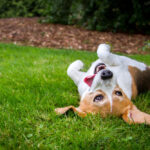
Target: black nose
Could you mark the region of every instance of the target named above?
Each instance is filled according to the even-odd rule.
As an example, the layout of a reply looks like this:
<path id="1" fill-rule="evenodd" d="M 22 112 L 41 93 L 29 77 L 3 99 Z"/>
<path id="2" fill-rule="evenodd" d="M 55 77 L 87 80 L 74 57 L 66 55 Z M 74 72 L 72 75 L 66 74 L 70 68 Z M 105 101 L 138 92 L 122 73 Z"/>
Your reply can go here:
<path id="1" fill-rule="evenodd" d="M 110 70 L 104 70 L 103 72 L 102 70 L 101 77 L 103 80 L 104 80 L 112 78 L 113 74 Z"/>

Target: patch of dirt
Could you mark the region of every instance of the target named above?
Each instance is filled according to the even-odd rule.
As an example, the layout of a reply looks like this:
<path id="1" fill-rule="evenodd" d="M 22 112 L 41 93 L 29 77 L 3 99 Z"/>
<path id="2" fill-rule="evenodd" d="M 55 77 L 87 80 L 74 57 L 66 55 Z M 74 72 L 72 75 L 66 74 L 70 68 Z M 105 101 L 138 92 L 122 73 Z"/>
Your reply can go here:
<path id="1" fill-rule="evenodd" d="M 9 19 L 0 19 L 0 42 L 12 42 L 16 44 L 27 45 L 35 46 L 40 47 L 59 48 L 72 49 L 76 49 L 92 51 L 96 51 L 97 47 L 100 43 L 108 43 L 112 45 L 113 45 L 113 51 L 117 52 L 132 53 L 144 53 L 140 50 L 144 45 L 145 41 L 150 40 L 150 35 L 132 34 L 115 33 L 109 32 L 105 32 L 91 31 L 80 28 L 75 27 L 73 26 L 54 24 L 42 24 L 38 23 L 38 18 L 11 18 Z"/>

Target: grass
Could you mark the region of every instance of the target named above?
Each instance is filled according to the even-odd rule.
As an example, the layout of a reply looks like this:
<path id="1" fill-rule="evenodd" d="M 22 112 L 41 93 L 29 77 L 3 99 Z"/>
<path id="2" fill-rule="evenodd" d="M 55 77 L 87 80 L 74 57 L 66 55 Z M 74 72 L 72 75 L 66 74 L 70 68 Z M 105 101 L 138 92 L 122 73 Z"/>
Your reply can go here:
<path id="1" fill-rule="evenodd" d="M 84 149 L 89 150 L 110 149 L 114 150 L 119 149 L 123 150 L 126 149 L 136 149 L 134 150 L 143 149 L 150 150 L 150 126 L 142 124 L 143 125 L 128 125 L 121 118 L 110 117 L 103 119 L 98 116 L 89 115 L 84 119 L 79 117 L 71 112 L 67 115 L 63 116 L 57 116 L 53 110 L 57 107 L 61 107 L 69 105 L 73 105 L 78 106 L 79 98 L 77 89 L 72 80 L 67 76 L 66 71 L 69 64 L 77 59 L 81 59 L 86 64 L 85 68 L 87 69 L 92 61 L 93 61 L 97 58 L 96 53 L 79 51 L 50 49 L 18 46 L 10 44 L 0 44 L 0 149 L 40 149 L 63 150 L 67 150 L 74 149 L 72 150 Z M 150 93 L 146 93 L 139 96 L 134 102 L 140 109 L 150 114 Z M 150 65 L 150 55 L 140 56 L 142 55 L 129 55 L 133 58 L 146 63 Z"/>

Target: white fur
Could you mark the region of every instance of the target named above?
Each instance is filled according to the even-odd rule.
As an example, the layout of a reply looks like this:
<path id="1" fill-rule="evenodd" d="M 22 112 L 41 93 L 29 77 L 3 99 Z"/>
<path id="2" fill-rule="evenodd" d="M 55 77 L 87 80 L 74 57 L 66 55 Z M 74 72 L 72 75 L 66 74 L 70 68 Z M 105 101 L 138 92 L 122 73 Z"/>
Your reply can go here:
<path id="1" fill-rule="evenodd" d="M 99 89 L 106 93 L 109 99 L 111 107 L 111 110 L 109 111 L 112 111 L 112 103 L 113 105 L 112 97 L 112 93 L 114 89 L 117 85 L 122 89 L 129 99 L 131 99 L 132 93 L 132 80 L 131 75 L 128 69 L 128 67 L 129 65 L 137 68 L 143 71 L 146 69 L 146 65 L 143 63 L 136 61 L 124 56 L 120 56 L 115 54 L 112 54 L 110 51 L 110 46 L 106 44 L 102 44 L 98 46 L 97 54 L 99 58 L 99 59 L 94 62 L 93 62 L 91 66 L 87 72 L 81 72 L 80 69 L 82 69 L 83 65 L 83 63 L 79 60 L 76 61 L 72 63 L 69 67 L 67 71 L 68 76 L 70 76 L 76 85 L 77 85 L 79 93 L 81 97 L 81 100 L 83 100 L 85 95 L 89 92 L 93 92 Z M 106 69 L 108 69 L 113 72 L 113 76 L 112 79 L 106 80 L 102 80 L 100 77 L 100 75 L 101 71 L 97 73 L 94 79 L 91 87 L 90 87 L 84 82 L 84 78 L 92 74 L 93 76 L 96 65 L 101 62 L 105 63 L 106 67 Z"/>
<path id="2" fill-rule="evenodd" d="M 74 62 L 68 67 L 67 72 L 68 76 L 71 77 L 75 84 L 78 85 L 79 82 L 82 77 L 83 75 L 84 77 L 84 73 L 80 71 L 83 67 L 84 65 L 82 61 L 78 60 L 77 60 Z"/>
<path id="3" fill-rule="evenodd" d="M 97 53 L 99 58 L 106 64 L 110 65 L 111 66 L 115 66 L 124 65 L 129 66 L 129 65 L 137 68 L 142 71 L 144 71 L 146 69 L 146 65 L 145 64 L 129 58 L 124 56 L 120 56 L 115 54 L 112 54 L 110 51 L 110 46 L 109 46 L 106 44 L 100 44 L 98 47 Z"/>

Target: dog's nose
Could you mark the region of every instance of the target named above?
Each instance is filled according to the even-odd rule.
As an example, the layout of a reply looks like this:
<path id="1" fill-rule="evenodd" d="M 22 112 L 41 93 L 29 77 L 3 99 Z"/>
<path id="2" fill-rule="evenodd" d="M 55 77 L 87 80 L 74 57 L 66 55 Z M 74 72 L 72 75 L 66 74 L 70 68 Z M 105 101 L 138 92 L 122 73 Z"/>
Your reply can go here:
<path id="1" fill-rule="evenodd" d="M 101 73 L 101 78 L 104 80 L 112 78 L 113 74 L 110 70 L 103 70 Z"/>

